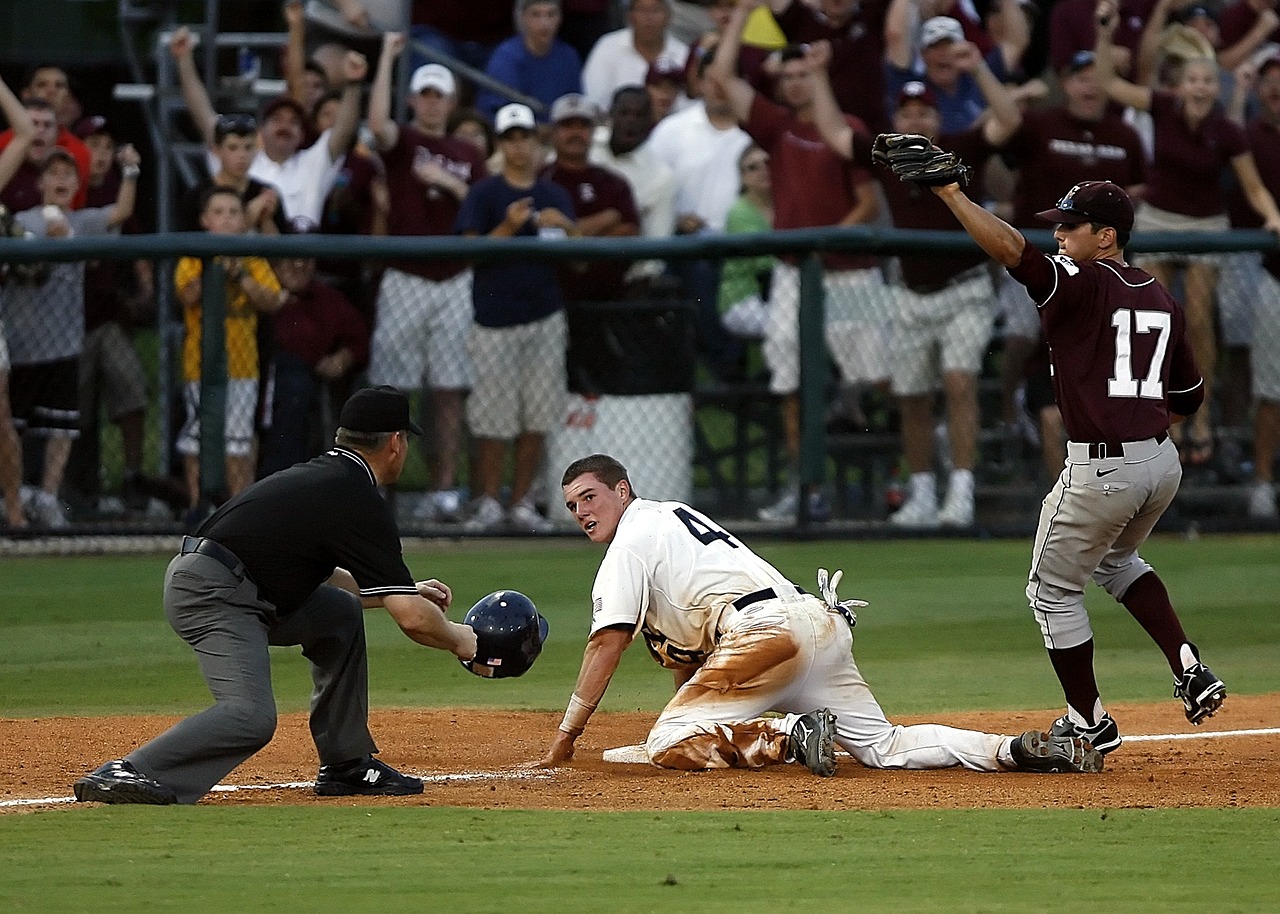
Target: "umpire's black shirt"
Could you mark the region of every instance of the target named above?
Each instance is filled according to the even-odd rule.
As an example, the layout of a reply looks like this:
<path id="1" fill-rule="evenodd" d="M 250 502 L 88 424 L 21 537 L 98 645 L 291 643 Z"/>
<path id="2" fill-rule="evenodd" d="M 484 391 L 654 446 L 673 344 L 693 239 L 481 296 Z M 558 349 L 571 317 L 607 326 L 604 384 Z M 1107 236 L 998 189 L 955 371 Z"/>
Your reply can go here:
<path id="1" fill-rule="evenodd" d="M 353 574 L 363 598 L 416 593 L 415 583 L 403 560 L 398 530 L 390 510 L 378 490 L 372 469 L 359 453 L 337 446 L 319 457 L 266 477 L 232 498 L 201 524 L 197 534 L 225 546 L 241 560 L 262 597 L 273 604 L 281 617 L 296 610 L 339 566 Z"/>

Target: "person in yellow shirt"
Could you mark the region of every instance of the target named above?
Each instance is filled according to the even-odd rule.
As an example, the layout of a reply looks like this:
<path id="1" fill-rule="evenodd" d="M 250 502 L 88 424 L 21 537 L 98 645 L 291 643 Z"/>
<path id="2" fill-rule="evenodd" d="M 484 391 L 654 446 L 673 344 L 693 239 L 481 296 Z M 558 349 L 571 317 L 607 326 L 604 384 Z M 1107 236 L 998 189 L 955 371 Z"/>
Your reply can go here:
<path id="1" fill-rule="evenodd" d="M 225 334 L 228 379 L 225 421 L 226 481 L 230 496 L 239 493 L 253 481 L 254 418 L 258 389 L 257 313 L 271 313 L 282 307 L 284 297 L 279 283 L 266 260 L 259 257 L 217 258 L 226 271 L 226 301 Z M 187 417 L 177 442 L 177 450 L 182 454 L 192 510 L 199 504 L 199 419 L 201 366 L 202 260 L 184 256 L 175 269 L 176 292 L 184 310 L 185 335 L 183 357 L 184 397 Z M 233 188 L 211 187 L 202 200 L 200 219 L 203 229 L 216 234 L 242 234 L 248 231 L 243 203 Z"/>

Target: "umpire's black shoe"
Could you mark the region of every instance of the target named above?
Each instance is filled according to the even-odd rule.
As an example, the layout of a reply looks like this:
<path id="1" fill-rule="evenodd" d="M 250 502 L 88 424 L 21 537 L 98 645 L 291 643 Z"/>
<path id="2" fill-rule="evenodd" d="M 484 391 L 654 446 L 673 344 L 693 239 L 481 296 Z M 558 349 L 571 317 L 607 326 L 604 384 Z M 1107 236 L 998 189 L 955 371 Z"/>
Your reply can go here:
<path id="1" fill-rule="evenodd" d="M 1194 645 L 1186 644 L 1184 650 L 1188 648 L 1194 663 L 1188 666 L 1174 684 L 1174 696 L 1182 700 L 1188 721 L 1197 726 L 1206 718 L 1216 713 L 1225 701 L 1227 691 L 1224 684 L 1209 668 L 1199 661 L 1199 654 Z M 1185 664 L 1188 658 L 1184 656 L 1183 661 Z"/>
<path id="2" fill-rule="evenodd" d="M 420 794 L 424 791 L 422 779 L 401 774 L 388 765 L 369 755 L 346 763 L 321 766 L 315 785 L 315 794 L 322 796 L 394 796 Z"/>
<path id="3" fill-rule="evenodd" d="M 1116 723 L 1110 714 L 1104 712 L 1097 722 L 1091 726 L 1082 726 L 1073 721 L 1068 714 L 1056 719 L 1049 730 L 1052 737 L 1080 737 L 1090 743 L 1094 749 L 1105 755 L 1119 747 L 1123 741 Z"/>
<path id="4" fill-rule="evenodd" d="M 1103 755 L 1081 737 L 1054 736 L 1048 731 L 1030 730 L 1013 739 L 1011 753 L 1017 770 L 1041 773 L 1101 773 L 1104 764 Z"/>
<path id="5" fill-rule="evenodd" d="M 168 805 L 178 802 L 173 790 L 139 772 L 128 761 L 121 759 L 107 762 L 96 770 L 76 781 L 72 787 L 77 801 L 91 801 L 112 804 L 135 804 Z"/>

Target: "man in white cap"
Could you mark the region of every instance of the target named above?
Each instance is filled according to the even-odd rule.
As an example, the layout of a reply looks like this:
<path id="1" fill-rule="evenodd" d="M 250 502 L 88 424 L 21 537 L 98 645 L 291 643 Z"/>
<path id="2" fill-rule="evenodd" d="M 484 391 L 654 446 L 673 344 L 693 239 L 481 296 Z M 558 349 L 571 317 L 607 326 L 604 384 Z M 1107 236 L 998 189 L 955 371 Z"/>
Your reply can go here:
<path id="1" fill-rule="evenodd" d="M 1003 17 L 1003 41 L 984 57 L 977 45 L 967 40 L 961 22 L 949 16 L 933 16 L 915 28 L 916 4 L 911 0 L 892 0 L 885 20 L 886 111 L 894 112 L 903 84 L 918 80 L 928 85 L 937 98 L 943 133 L 958 133 L 970 128 L 986 110 L 987 102 L 976 75 L 980 67 L 987 66 L 999 82 L 1010 82 L 1030 41 L 1029 24 L 1018 3 L 1004 4 L 999 15 Z"/>
<path id="2" fill-rule="evenodd" d="M 567 390 L 565 363 L 567 324 L 555 264 L 547 260 L 500 260 L 476 265 L 472 296 L 474 312 L 470 345 L 476 380 L 466 406 L 467 423 L 476 447 L 471 477 L 474 502 L 464 529 L 474 532 L 494 531 L 506 521 L 512 530 L 538 533 L 550 524 L 534 507 L 529 492 L 541 458 L 546 433 L 560 421 Z M 455 228 L 466 236 L 562 238 L 581 234 L 571 215 L 574 203 L 560 185 L 538 177 L 540 151 L 534 114 L 526 105 L 510 104 L 498 110 L 494 123 L 503 171 L 475 184 L 465 199 Z M 510 506 L 505 515 L 498 499 L 507 447 L 513 441 L 515 454 Z"/>
<path id="3" fill-rule="evenodd" d="M 463 404 L 473 376 L 466 346 L 471 326 L 471 271 L 463 261 L 416 259 L 391 262 L 383 275 L 378 296 L 369 370 L 371 382 L 411 390 L 422 388 L 427 392 L 433 433 L 426 443 L 432 486 L 418 517 L 427 522 L 456 522 L 463 501 L 455 486 L 463 448 Z M 487 176 L 482 154 L 470 143 L 446 135 L 447 120 L 456 106 L 456 82 L 450 70 L 436 63 L 422 65 L 413 72 L 408 90 L 413 121 L 402 126 L 390 117 L 392 69 L 407 43 L 404 33 L 386 33 L 371 92 L 367 120 L 385 164 L 390 199 L 395 201 L 387 215 L 390 236 L 451 236 L 462 201 L 473 183 Z"/>

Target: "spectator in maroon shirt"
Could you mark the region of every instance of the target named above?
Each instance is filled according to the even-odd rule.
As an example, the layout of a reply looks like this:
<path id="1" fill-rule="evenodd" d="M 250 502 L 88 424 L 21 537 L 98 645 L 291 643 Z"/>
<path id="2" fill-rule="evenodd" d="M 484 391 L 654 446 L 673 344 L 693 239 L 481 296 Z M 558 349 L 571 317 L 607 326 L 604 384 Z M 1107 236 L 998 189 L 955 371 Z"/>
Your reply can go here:
<path id="1" fill-rule="evenodd" d="M 1280 42 L 1280 17 L 1272 0 L 1236 0 L 1222 7 L 1218 22 L 1223 46 L 1231 46 L 1258 30 L 1263 29 L 1264 41 Z"/>
<path id="2" fill-rule="evenodd" d="M 1144 29 L 1132 81 L 1141 85 L 1152 85 L 1158 81 L 1162 53 L 1172 43 L 1192 47 L 1198 42 L 1212 51 L 1221 70 L 1228 73 L 1248 60 L 1280 20 L 1273 9 L 1268 8 L 1249 30 L 1230 42 L 1225 41 L 1213 9 L 1203 5 L 1187 5 L 1186 0 L 1157 0 Z"/>
<path id="3" fill-rule="evenodd" d="M 45 99 L 32 96 L 24 98 L 23 103 L 27 116 L 35 127 L 35 133 L 27 147 L 26 159 L 11 176 L 8 182 L 0 191 L 0 201 L 14 214 L 41 204 L 42 198 L 39 184 L 43 163 L 50 150 L 59 147 L 68 150 L 75 162 L 81 187 L 72 202 L 71 209 L 78 209 L 84 206 L 87 195 L 90 153 L 84 143 L 68 129 L 57 124 L 55 108 Z M 0 132 L 0 151 L 4 150 L 13 139 L 13 129 Z"/>
<path id="4" fill-rule="evenodd" d="M 993 328 L 994 305 L 988 261 L 980 252 L 900 256 L 902 279 L 892 337 L 891 386 L 901 408 L 903 452 L 911 475 L 908 498 L 890 522 L 905 528 L 972 527 L 975 513 L 974 482 L 979 424 L 977 383 Z M 923 82 L 908 82 L 899 93 L 893 124 L 894 131 L 934 137 L 981 173 L 983 164 L 1020 124 L 1020 113 L 1011 93 L 987 72 L 982 83 L 991 114 L 982 124 L 956 134 L 943 134 L 935 95 Z M 881 168 L 882 186 L 896 228 L 946 230 L 955 222 L 944 206 L 925 188 L 902 182 Z M 859 134 L 839 115 L 819 68 L 815 78 L 815 120 L 829 146 L 844 157 L 870 167 L 870 137 Z M 940 509 L 934 470 L 934 400 L 938 389 L 944 392 L 952 468 L 945 501 Z"/>
<path id="5" fill-rule="evenodd" d="M 1011 223 L 1019 228 L 1043 228 L 1035 215 L 1045 200 L 1053 199 L 1064 187 L 1090 180 L 1106 180 L 1121 186 L 1134 198 L 1141 197 L 1146 169 L 1146 154 L 1139 135 L 1111 104 L 1099 83 L 1094 51 L 1078 51 L 1058 73 L 1058 82 L 1064 98 L 1063 105 L 1027 110 L 1021 124 L 1001 150 L 1005 161 L 1017 171 Z M 1004 351 L 1002 363 L 1002 409 L 1011 439 L 1019 420 L 1016 394 L 1025 377 L 1025 365 L 1041 336 L 1038 314 L 1023 286 L 1008 277 L 1002 277 L 999 295 L 1004 318 Z M 1045 467 L 1061 466 L 1063 451 L 1052 415 L 1048 417 L 1055 427 L 1040 429 L 1042 456 Z"/>
<path id="6" fill-rule="evenodd" d="M 1181 65 L 1173 92 L 1136 85 L 1116 76 L 1111 63 L 1112 39 L 1117 23 L 1115 0 L 1100 0 L 1097 7 L 1098 39 L 1096 54 L 1100 82 L 1114 101 L 1151 114 L 1153 126 L 1153 159 L 1148 175 L 1146 194 L 1135 221 L 1136 231 L 1225 231 L 1229 226 L 1221 185 L 1223 169 L 1230 167 L 1254 210 L 1263 217 L 1265 229 L 1280 233 L 1280 212 L 1272 195 L 1262 183 L 1243 130 L 1225 116 L 1218 105 L 1219 81 L 1217 64 L 1211 59 L 1190 60 Z M 1218 271 L 1215 255 L 1183 254 L 1144 258 L 1144 266 L 1166 288 L 1173 288 L 1175 266 L 1185 263 L 1185 303 L 1190 339 L 1205 380 L 1205 399 L 1211 398 L 1217 358 L 1217 346 L 1213 310 Z M 1185 435 L 1190 439 L 1183 458 L 1195 465 L 1205 465 L 1213 458 L 1214 444 L 1210 408 L 1197 413 Z"/>
<path id="7" fill-rule="evenodd" d="M 271 264 L 284 292 L 284 304 L 275 315 L 272 355 L 266 380 L 264 430 L 259 477 L 265 476 L 317 456 L 322 450 L 321 442 L 330 440 L 333 428 L 322 428 L 329 385 L 349 377 L 367 361 L 369 346 L 369 328 L 364 318 L 340 291 L 315 277 L 316 262 L 313 258 L 289 257 L 274 259 Z"/>
<path id="8" fill-rule="evenodd" d="M 703 33 L 691 42 L 688 57 L 684 64 L 686 91 L 690 98 L 698 98 L 700 78 L 705 69 L 704 60 L 708 60 L 714 52 L 737 0 L 711 0 L 706 10 L 712 29 Z M 760 91 L 769 92 L 772 80 L 764 70 L 770 52 L 764 48 L 742 45 L 739 55 L 739 74 Z"/>
<path id="9" fill-rule="evenodd" d="M 1082 50 L 1093 50 L 1097 42 L 1094 12 L 1096 0 L 1059 0 L 1052 7 L 1050 26 L 1050 63 L 1056 72 L 1068 64 L 1074 54 Z M 1116 27 L 1111 45 L 1116 72 L 1125 75 L 1131 74 L 1144 28 L 1156 0 L 1123 0 L 1116 18 Z"/>
<path id="10" fill-rule="evenodd" d="M 873 134 L 888 128 L 884 83 L 885 15 L 889 0 L 823 0 L 815 4 L 802 0 L 769 0 L 769 6 L 788 41 L 792 43 L 813 43 L 824 40 L 830 42 L 832 49 L 830 79 L 840 109 L 861 119 Z"/>
<path id="11" fill-rule="evenodd" d="M 425 503 L 423 520 L 456 520 L 463 501 L 456 488 L 463 445 L 463 405 L 474 376 L 466 345 L 471 328 L 471 272 L 463 261 L 414 260 L 391 262 L 381 280 L 370 362 L 370 383 L 395 385 L 404 391 L 425 388 L 429 393 L 434 434 L 423 439 L 434 445 L 430 458 L 433 489 Z M 408 87 L 413 122 L 400 125 L 390 118 L 392 67 L 407 45 L 404 33 L 386 33 L 369 100 L 368 123 L 386 167 L 388 189 L 393 204 L 388 215 L 388 234 L 395 236 L 451 235 L 463 199 L 472 185 L 487 175 L 484 160 L 473 144 L 446 135 L 448 119 L 457 106 L 457 84 L 451 72 L 440 64 L 425 64 L 414 71 Z"/>
<path id="12" fill-rule="evenodd" d="M 601 115 L 593 103 L 578 93 L 570 93 L 556 100 L 550 113 L 555 161 L 541 171 L 541 177 L 561 186 L 569 195 L 574 205 L 573 217 L 583 237 L 633 237 L 639 235 L 639 218 L 630 185 L 624 176 L 588 161 L 593 131 Z M 616 300 L 623 297 L 625 277 L 631 261 L 610 259 L 562 265 L 559 272 L 562 291 L 567 302 Z"/>

